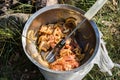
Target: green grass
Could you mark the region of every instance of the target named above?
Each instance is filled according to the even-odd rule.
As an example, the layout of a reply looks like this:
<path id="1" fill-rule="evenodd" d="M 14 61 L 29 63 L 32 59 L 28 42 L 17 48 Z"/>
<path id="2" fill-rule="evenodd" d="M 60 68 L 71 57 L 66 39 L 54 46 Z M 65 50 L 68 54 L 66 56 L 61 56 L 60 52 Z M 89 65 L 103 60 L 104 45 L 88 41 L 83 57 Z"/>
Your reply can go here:
<path id="1" fill-rule="evenodd" d="M 105 40 L 107 49 L 109 54 L 109 55 L 113 61 L 113 62 L 118 63 L 120 64 L 120 46 L 119 48 L 120 44 L 120 22 L 119 24 L 120 20 L 120 9 L 117 4 L 116 6 L 111 3 L 113 2 L 108 1 L 103 7 L 96 15 L 93 19 L 96 23 L 98 26 L 100 30 L 103 34 L 103 39 Z M 119 80 L 120 78 L 120 69 L 118 68 L 114 68 L 112 69 L 113 75 L 114 76 L 110 76 L 106 73 L 104 73 L 100 72 L 98 67 L 96 65 L 84 79 L 85 80 Z M 84 5 L 84 2 L 83 5 L 84 7 L 80 7 L 80 9 L 81 8 L 86 11 L 89 9 L 85 7 Z M 89 3 L 89 1 L 94 1 L 93 2 L 96 0 L 90 0 L 88 1 L 86 0 Z M 89 7 L 90 5 L 91 4 L 86 4 L 85 2 L 85 4 L 89 6 L 86 7 Z M 79 6 L 78 4 L 77 6 L 78 8 Z M 86 1 L 84 0 L 82 0 L 84 1 Z M 79 5 L 81 6 L 81 4 Z"/>
<path id="2" fill-rule="evenodd" d="M 21 35 L 24 25 L 25 24 L 23 20 L 18 18 L 11 17 L 7 19 L 4 18 L 0 19 L 0 80 L 45 80 L 43 76 L 39 71 L 37 67 L 27 58 L 23 50 L 21 40 Z M 119 63 L 120 65 L 120 9 L 118 6 L 120 5 L 113 5 L 111 1 L 108 1 L 104 6 L 96 15 L 93 19 L 96 23 L 103 34 L 103 39 L 105 40 L 107 49 L 111 58 L 115 63 Z M 120 80 L 120 69 L 115 67 L 112 70 L 113 76 L 109 76 L 107 73 L 103 73 L 99 71 L 99 68 L 95 65 L 93 69 L 90 72 L 83 80 Z M 86 11 L 93 5 L 96 0 L 72 0 L 66 3 L 73 5 Z M 31 13 L 31 8 L 33 7 L 32 5 L 20 3 L 21 4 L 13 9 L 9 9 L 9 10 L 15 12 L 13 13 L 19 12 L 26 13 Z"/>

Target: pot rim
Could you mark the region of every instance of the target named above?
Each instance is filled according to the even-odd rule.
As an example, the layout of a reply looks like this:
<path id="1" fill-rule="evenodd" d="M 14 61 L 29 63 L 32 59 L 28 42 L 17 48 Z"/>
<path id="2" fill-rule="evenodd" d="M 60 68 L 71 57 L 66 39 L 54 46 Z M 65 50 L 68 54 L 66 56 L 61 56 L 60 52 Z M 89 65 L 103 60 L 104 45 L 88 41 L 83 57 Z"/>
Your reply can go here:
<path id="1" fill-rule="evenodd" d="M 27 33 L 27 29 L 28 30 L 30 25 L 35 18 L 40 14 L 44 13 L 44 12 L 49 10 L 61 8 L 66 9 L 70 8 L 68 9 L 76 11 L 82 14 L 86 13 L 82 10 L 73 6 L 66 4 L 54 4 L 56 5 L 48 6 L 47 6 L 41 9 L 36 12 L 29 18 L 24 27 L 22 34 L 23 35 L 22 38 L 22 43 L 24 51 L 27 56 L 37 67 L 49 72 L 62 74 L 65 73 L 73 73 L 79 71 L 79 70 L 85 68 L 83 67 L 89 64 L 89 63 L 93 61 L 93 60 L 97 54 L 98 49 L 100 44 L 100 37 L 99 32 L 97 26 L 94 21 L 91 20 L 89 21 L 90 23 L 93 27 L 94 31 L 96 34 L 95 33 L 96 39 L 96 44 L 95 49 L 92 56 L 83 64 L 79 67 L 71 70 L 69 71 L 56 71 L 45 67 L 41 65 L 39 64 L 41 63 L 39 63 L 28 54 L 26 50 L 26 40 L 25 36 L 26 38 Z M 23 37 L 24 35 L 25 37 Z"/>

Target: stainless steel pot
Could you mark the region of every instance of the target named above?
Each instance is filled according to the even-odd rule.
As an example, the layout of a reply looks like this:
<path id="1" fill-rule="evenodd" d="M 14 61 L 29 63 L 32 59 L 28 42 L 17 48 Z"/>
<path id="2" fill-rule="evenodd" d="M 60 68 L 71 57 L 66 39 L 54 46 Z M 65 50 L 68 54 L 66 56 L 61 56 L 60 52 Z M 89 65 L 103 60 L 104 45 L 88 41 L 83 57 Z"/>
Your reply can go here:
<path id="1" fill-rule="evenodd" d="M 32 35 L 32 33 L 30 36 L 34 37 L 37 37 L 37 32 L 40 27 L 40 25 L 44 24 L 53 23 L 62 19 L 65 19 L 69 17 L 73 17 L 77 19 L 77 23 L 84 19 L 84 15 L 83 17 L 84 11 L 81 10 L 75 7 L 69 5 L 61 4 L 55 4 L 57 5 L 49 6 L 45 7 L 41 9 L 35 13 L 30 17 L 25 25 L 24 30 L 23 28 L 23 33 L 22 42 L 24 50 L 27 56 L 40 70 L 43 74 L 47 80 L 71 80 L 80 79 L 81 70 L 90 65 L 88 65 L 88 64 L 93 61 L 93 60 L 97 54 L 98 49 L 100 44 L 100 39 L 98 30 L 96 24 L 92 21 L 86 21 L 80 28 L 76 33 L 75 39 L 76 37 L 77 42 L 82 49 L 84 50 L 87 44 L 89 43 L 89 47 L 87 52 L 83 52 L 85 53 L 85 57 L 83 61 L 81 62 L 81 66 L 72 70 L 68 71 L 55 71 L 50 69 L 46 67 L 45 67 L 38 62 L 35 57 L 38 57 L 36 56 L 32 56 L 36 54 L 34 53 L 38 53 L 36 47 L 34 39 L 30 44 L 29 41 L 31 39 L 27 38 L 29 37 L 28 32 L 32 30 L 35 34 Z M 91 48 L 93 51 L 90 55 Z"/>

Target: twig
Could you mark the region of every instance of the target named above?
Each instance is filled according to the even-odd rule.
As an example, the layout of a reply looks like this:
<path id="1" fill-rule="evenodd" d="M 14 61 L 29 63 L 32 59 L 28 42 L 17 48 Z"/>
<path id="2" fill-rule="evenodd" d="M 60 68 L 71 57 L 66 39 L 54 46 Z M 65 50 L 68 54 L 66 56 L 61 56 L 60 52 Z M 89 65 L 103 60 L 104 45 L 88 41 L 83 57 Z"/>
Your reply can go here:
<path id="1" fill-rule="evenodd" d="M 120 64 L 116 63 L 114 63 L 114 66 L 120 68 Z"/>

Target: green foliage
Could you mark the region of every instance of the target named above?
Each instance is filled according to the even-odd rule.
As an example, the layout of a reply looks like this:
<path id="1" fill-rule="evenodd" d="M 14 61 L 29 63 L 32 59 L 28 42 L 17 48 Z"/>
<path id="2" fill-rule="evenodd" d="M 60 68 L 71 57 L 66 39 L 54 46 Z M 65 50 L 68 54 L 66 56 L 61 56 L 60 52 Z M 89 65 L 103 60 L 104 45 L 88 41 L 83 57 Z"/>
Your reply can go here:
<path id="1" fill-rule="evenodd" d="M 34 6 L 30 4 L 22 3 L 18 2 L 20 3 L 18 3 L 19 5 L 11 9 L 15 12 L 13 13 L 31 13 L 32 11 L 32 9 Z"/>
<path id="2" fill-rule="evenodd" d="M 75 6 L 78 7 L 83 10 L 86 11 L 91 7 L 92 7 L 92 6 L 95 2 L 97 0 L 76 0 L 75 2 Z"/>
<path id="3" fill-rule="evenodd" d="M 40 76 L 41 76 L 42 80 L 43 79 L 45 78 L 40 74 L 38 69 L 29 61 L 24 52 L 22 46 L 21 39 L 24 21 L 23 23 L 22 17 L 21 19 L 13 16 L 9 16 L 11 17 L 8 17 L 0 19 L 0 46 L 1 44 L 0 49 L 0 80 L 18 80 L 20 79 L 25 80 L 31 78 L 35 80 L 37 79 L 38 80 Z M 38 75 L 39 77 L 37 77 Z"/>

